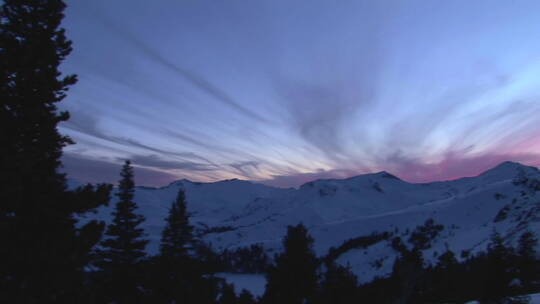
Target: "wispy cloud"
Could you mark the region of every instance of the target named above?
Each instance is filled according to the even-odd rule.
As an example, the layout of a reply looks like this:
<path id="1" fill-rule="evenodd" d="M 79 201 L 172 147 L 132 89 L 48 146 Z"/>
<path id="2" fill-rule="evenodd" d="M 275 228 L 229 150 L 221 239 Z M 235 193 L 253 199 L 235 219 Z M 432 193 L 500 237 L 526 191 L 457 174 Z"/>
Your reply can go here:
<path id="1" fill-rule="evenodd" d="M 215 170 L 215 167 L 207 164 L 195 163 L 197 162 L 179 161 L 165 160 L 157 155 L 152 154 L 150 155 L 135 155 L 130 158 L 135 164 L 146 167 L 164 169 L 168 170 L 175 169 L 179 169 L 189 171 L 204 171 Z"/>
<path id="2" fill-rule="evenodd" d="M 116 184 L 120 178 L 119 174 L 123 161 L 117 160 L 116 162 L 108 160 L 87 158 L 77 154 L 65 153 L 62 159 L 64 171 L 69 173 L 70 178 L 83 182 L 102 183 L 104 182 Z M 179 178 L 169 173 L 135 166 L 134 170 L 135 180 L 136 184 L 140 185 L 155 186 L 163 186 Z"/>
<path id="3" fill-rule="evenodd" d="M 220 102 L 228 106 L 249 119 L 253 119 L 263 123 L 268 123 L 268 120 L 257 113 L 240 104 L 231 97 L 225 91 L 195 72 L 182 67 L 178 64 L 166 58 L 157 51 L 150 45 L 139 38 L 113 19 L 99 9 L 94 9 L 94 17 L 103 23 L 110 30 L 115 32 L 116 36 L 127 42 L 132 46 L 131 51 L 136 51 L 145 55 L 147 59 L 152 61 L 155 64 L 160 65 L 173 72 L 192 85 L 204 92 L 215 100 Z"/>
<path id="4" fill-rule="evenodd" d="M 436 5 L 421 1 L 397 1 L 390 4 L 366 1 L 331 3 L 315 0 L 308 7 L 300 2 L 219 2 L 202 0 L 195 2 L 74 2 L 68 12 L 68 30 L 75 42 L 73 61 L 68 60 L 69 72 L 81 73 L 80 82 L 71 92 L 65 107 L 74 115 L 61 128 L 81 143 L 75 148 L 69 148 L 68 168 L 83 170 L 72 161 L 76 156 L 89 161 L 116 163 L 118 159 L 130 158 L 157 180 L 186 177 L 206 181 L 235 177 L 260 181 L 279 186 L 296 185 L 317 178 L 339 178 L 364 173 L 386 170 L 404 179 L 417 182 L 474 175 L 504 160 L 538 164 L 540 151 L 540 113 L 538 40 L 530 39 L 540 28 L 535 12 L 540 6 L 536 3 L 494 6 L 488 2 L 455 1 Z"/>

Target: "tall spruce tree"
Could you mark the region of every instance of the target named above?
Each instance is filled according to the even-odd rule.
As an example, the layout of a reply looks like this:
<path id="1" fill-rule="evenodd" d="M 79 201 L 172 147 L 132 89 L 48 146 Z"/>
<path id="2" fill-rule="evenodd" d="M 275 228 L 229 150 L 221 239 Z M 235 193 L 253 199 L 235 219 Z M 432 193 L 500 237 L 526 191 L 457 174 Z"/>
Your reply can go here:
<path id="1" fill-rule="evenodd" d="M 217 302 L 217 304 L 236 304 L 238 303 L 238 299 L 235 292 L 233 284 L 228 284 L 227 282 L 223 282 L 223 284 L 221 288 L 221 294 Z"/>
<path id="2" fill-rule="evenodd" d="M 0 261 L 0 302 L 11 303 L 82 303 L 86 299 L 84 266 L 89 262 L 91 248 L 99 241 L 104 225 L 96 221 L 76 226 L 75 214 L 81 214 L 108 202 L 110 185 L 87 186 L 74 191 L 67 191 L 65 175 L 59 172 L 63 147 L 72 142 L 69 138 L 60 134 L 57 129 L 59 123 L 69 118 L 68 112 L 58 112 L 56 104 L 64 99 L 69 86 L 76 82 L 75 75 L 62 76 L 58 67 L 71 51 L 71 44 L 60 25 L 64 15 L 65 4 L 60 0 L 4 0 L 0 9 L 0 141 L 2 145 L 0 152 L 0 216 Z"/>
<path id="3" fill-rule="evenodd" d="M 282 254 L 278 255 L 275 260 L 275 266 L 271 267 L 267 276 L 267 281 L 266 290 L 262 300 L 263 303 L 270 303 L 299 304 L 314 303 L 318 286 L 318 276 L 317 271 L 319 262 L 313 250 L 313 239 L 308 233 L 306 228 L 302 223 L 295 226 L 288 226 L 287 233 L 283 241 L 284 250 Z"/>
<path id="4" fill-rule="evenodd" d="M 454 253 L 447 247 L 445 252 L 440 255 L 437 259 L 437 266 L 429 269 L 426 275 L 429 281 L 428 287 L 426 291 L 425 299 L 433 302 L 443 300 L 450 302 L 457 302 L 462 294 L 461 286 L 463 271 L 460 272 L 461 268 L 457 259 L 456 258 Z"/>
<path id="5" fill-rule="evenodd" d="M 412 250 L 404 249 L 394 263 L 391 279 L 395 289 L 391 291 L 394 296 L 396 296 L 395 303 L 405 304 L 408 303 L 421 303 L 418 300 L 419 294 L 423 292 L 423 278 L 425 273 L 424 264 L 422 253 L 419 249 L 415 248 Z"/>
<path id="6" fill-rule="evenodd" d="M 243 289 L 238 297 L 238 304 L 256 304 L 256 301 L 253 295 L 248 290 L 244 289 Z"/>
<path id="7" fill-rule="evenodd" d="M 356 276 L 352 272 L 349 267 L 345 267 L 335 263 L 329 263 L 323 277 L 321 284 L 318 302 L 322 304 L 337 304 L 358 303 L 359 301 L 358 281 Z"/>
<path id="8" fill-rule="evenodd" d="M 166 219 L 166 226 L 163 231 L 162 234 L 160 246 L 160 255 L 164 257 L 179 258 L 184 258 L 189 256 L 189 250 L 193 248 L 194 237 L 193 234 L 193 227 L 189 222 L 189 215 L 187 210 L 185 194 L 184 190 L 179 190 L 176 199 L 173 203 L 169 211 L 169 215 Z"/>
<path id="9" fill-rule="evenodd" d="M 514 268 L 512 264 L 513 260 L 513 248 L 505 246 L 502 236 L 496 231 L 494 231 L 491 236 L 486 257 L 485 258 L 485 270 L 483 271 L 484 283 L 483 294 L 480 301 L 490 302 L 488 301 L 499 301 L 509 294 L 511 291 L 510 283 L 515 276 L 514 272 Z"/>
<path id="10" fill-rule="evenodd" d="M 519 238 L 517 251 L 518 259 L 517 265 L 518 269 L 518 275 L 525 292 L 533 292 L 538 290 L 540 286 L 540 261 L 537 257 L 536 248 L 538 244 L 538 240 L 533 232 L 529 231 L 525 231 Z"/>
<path id="11" fill-rule="evenodd" d="M 106 300 L 113 300 L 120 303 L 130 303 L 136 300 L 140 300 L 140 291 L 138 287 L 141 271 L 140 270 L 141 263 L 146 255 L 145 250 L 148 240 L 144 239 L 144 230 L 138 226 L 145 220 L 143 215 L 136 214 L 137 204 L 133 201 L 134 195 L 134 176 L 132 167 L 130 161 L 126 161 L 121 170 L 121 178 L 116 195 L 118 198 L 114 211 L 112 212 L 113 218 L 112 224 L 108 225 L 106 232 L 106 238 L 101 242 L 100 259 L 97 264 L 103 269 L 105 281 L 105 296 Z"/>
<path id="12" fill-rule="evenodd" d="M 218 288 L 217 281 L 206 276 L 201 262 L 196 257 L 191 255 L 191 249 L 193 249 L 196 242 L 193 232 L 194 228 L 189 221 L 189 214 L 187 210 L 186 198 L 183 190 L 179 190 L 176 198 L 173 202 L 169 211 L 169 215 L 166 219 L 166 225 L 162 233 L 159 256 L 153 259 L 153 263 L 150 264 L 150 273 L 149 277 L 152 277 L 152 282 L 148 285 L 151 290 L 152 298 L 152 302 L 167 303 L 177 303 L 194 304 L 215 303 L 217 296 Z"/>

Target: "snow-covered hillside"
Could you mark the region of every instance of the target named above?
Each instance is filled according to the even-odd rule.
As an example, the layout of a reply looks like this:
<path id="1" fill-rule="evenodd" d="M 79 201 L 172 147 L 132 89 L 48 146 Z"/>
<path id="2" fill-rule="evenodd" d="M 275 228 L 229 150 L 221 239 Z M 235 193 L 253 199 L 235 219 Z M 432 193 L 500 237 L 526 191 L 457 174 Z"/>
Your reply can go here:
<path id="1" fill-rule="evenodd" d="M 540 180 L 539 169 L 515 163 L 506 162 L 478 176 L 451 181 L 420 184 L 408 183 L 386 172 L 362 175 L 346 179 L 319 180 L 302 185 L 299 189 L 282 189 L 240 180 L 231 180 L 212 183 L 196 183 L 185 180 L 178 181 L 162 188 L 137 187 L 135 199 L 139 206 L 139 212 L 146 216 L 145 228 L 151 240 L 148 251 L 152 254 L 156 251 L 167 210 L 179 189 L 185 189 L 189 208 L 193 215 L 192 221 L 204 234 L 203 239 L 208 242 L 216 249 L 234 248 L 257 243 L 261 244 L 270 252 L 279 251 L 286 226 L 303 222 L 315 239 L 315 248 L 318 255 L 326 255 L 330 247 L 338 247 L 346 240 L 379 232 L 389 232 L 393 237 L 399 236 L 406 242 L 415 228 L 431 218 L 438 224 L 444 225 L 444 229 L 435 237 L 424 252 L 424 256 L 428 262 L 448 248 L 458 253 L 464 250 L 476 251 L 484 249 L 491 234 L 496 230 L 510 243 L 514 242 L 524 230 L 539 231 L 540 219 L 540 200 L 534 189 L 540 190 L 540 186 L 534 180 Z M 342 264 L 349 264 L 362 282 L 370 281 L 376 275 L 381 276 L 390 272 L 397 252 L 392 247 L 388 238 L 366 247 L 354 248 L 341 253 L 336 260 Z M 114 198 L 110 206 L 99 210 L 98 217 L 109 221 L 111 210 L 115 202 Z"/>

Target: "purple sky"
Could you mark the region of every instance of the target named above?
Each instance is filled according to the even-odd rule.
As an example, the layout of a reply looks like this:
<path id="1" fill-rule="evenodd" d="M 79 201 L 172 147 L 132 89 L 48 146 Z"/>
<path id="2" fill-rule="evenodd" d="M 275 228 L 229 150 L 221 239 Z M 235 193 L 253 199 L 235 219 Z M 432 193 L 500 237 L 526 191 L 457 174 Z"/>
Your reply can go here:
<path id="1" fill-rule="evenodd" d="M 344 1 L 250 1 L 94 0 L 90 1 L 68 1 L 65 24 L 69 36 L 74 42 L 74 51 L 62 68 L 65 72 L 78 74 L 80 80 L 61 107 L 70 111 L 73 118 L 61 126 L 61 131 L 71 136 L 78 144 L 66 148 L 64 161 L 69 177 L 89 182 L 115 182 L 123 159 L 131 159 L 135 165 L 138 184 L 159 186 L 180 178 L 198 181 L 211 181 L 232 178 L 250 179 L 278 186 L 294 186 L 318 178 L 342 178 L 364 173 L 386 170 L 408 181 L 418 182 L 450 179 L 475 175 L 507 159 L 537 166 L 540 162 L 540 41 L 540 1 Z"/>

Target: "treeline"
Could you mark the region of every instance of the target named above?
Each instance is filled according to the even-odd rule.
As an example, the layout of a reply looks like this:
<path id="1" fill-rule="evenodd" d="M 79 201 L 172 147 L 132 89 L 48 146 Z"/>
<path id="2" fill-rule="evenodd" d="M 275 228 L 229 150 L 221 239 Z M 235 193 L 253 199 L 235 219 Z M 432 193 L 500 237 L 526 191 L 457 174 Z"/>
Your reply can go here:
<path id="1" fill-rule="evenodd" d="M 383 240 L 387 240 L 392 237 L 392 233 L 388 232 L 383 232 L 381 233 L 375 232 L 368 236 L 361 236 L 347 240 L 337 247 L 331 247 L 325 259 L 327 263 L 331 263 L 337 259 L 343 254 L 350 250 L 355 249 L 364 249 L 369 247 Z"/>
<path id="2" fill-rule="evenodd" d="M 91 264 L 93 271 L 89 272 L 88 288 L 92 290 L 93 302 L 98 303 L 198 303 L 255 303 L 254 296 L 245 290 L 238 296 L 234 293 L 234 287 L 213 275 L 218 272 L 238 272 L 261 273 L 268 269 L 270 262 L 263 248 L 257 244 L 217 253 L 209 246 L 196 237 L 195 228 L 191 225 L 184 191 L 180 190 L 170 208 L 162 234 L 158 254 L 154 256 L 146 256 L 145 247 L 148 242 L 145 238 L 144 230 L 140 226 L 146 218 L 136 212 L 137 206 L 134 200 L 133 168 L 127 160 L 122 169 L 117 195 L 118 201 L 113 212 L 112 223 L 108 225 L 103 239 L 97 247 Z"/>
<path id="3" fill-rule="evenodd" d="M 162 234 L 158 254 L 154 256 L 147 256 L 145 249 L 147 242 L 144 231 L 140 226 L 145 220 L 144 216 L 136 213 L 137 205 L 133 200 L 134 194 L 133 169 L 127 160 L 122 169 L 117 195 L 118 201 L 113 212 L 112 222 L 108 225 L 103 239 L 94 251 L 94 258 L 90 263 L 92 271 L 88 272 L 87 288 L 92 291 L 92 303 L 224 303 L 221 295 L 230 287 L 221 280 L 212 276 L 216 271 L 216 264 L 199 257 L 207 257 L 208 253 L 204 250 L 198 253 L 201 248 L 206 248 L 194 237 L 194 227 L 190 224 L 184 191 L 180 190 L 170 208 Z"/>
<path id="4" fill-rule="evenodd" d="M 463 261 L 459 262 L 454 252 L 448 249 L 439 256 L 435 265 L 426 265 L 420 249 L 416 247 L 410 250 L 403 246 L 400 251 L 399 257 L 395 260 L 390 277 L 377 279 L 360 287 L 360 293 L 377 303 L 463 303 L 473 300 L 478 300 L 482 303 L 527 303 L 525 298 L 519 295 L 534 293 L 540 291 L 540 261 L 536 256 L 536 248 L 538 241 L 534 233 L 527 231 L 522 234 L 519 240 L 517 248 L 506 246 L 498 233 L 493 233 L 487 251 L 472 255 L 466 251 L 461 253 Z"/>
<path id="5" fill-rule="evenodd" d="M 524 294 L 540 292 L 540 261 L 537 257 L 536 248 L 538 241 L 534 233 L 529 231 L 524 232 L 520 237 L 516 248 L 506 246 L 498 233 L 493 233 L 487 251 L 472 255 L 466 251 L 462 253 L 463 260 L 459 262 L 454 253 L 448 249 L 439 256 L 436 264 L 432 265 L 425 262 L 422 251 L 428 244 L 427 238 L 419 237 L 419 233 L 434 236 L 443 228 L 429 219 L 424 225 L 418 226 L 411 240 L 415 246 L 411 249 L 404 245 L 400 237 L 392 238 L 393 248 L 399 251 L 399 255 L 394 262 L 391 274 L 384 278 L 378 278 L 368 283 L 360 285 L 356 276 L 346 267 L 336 264 L 334 259 L 317 259 L 313 251 L 313 240 L 303 225 L 291 226 L 283 242 L 284 251 L 275 257 L 275 262 L 269 270 L 267 276 L 268 281 L 266 291 L 259 303 L 311 303 L 315 304 L 338 303 L 465 303 L 472 300 L 478 300 L 482 303 L 528 303 Z M 358 243 L 360 247 L 377 242 L 389 234 L 373 234 L 344 244 Z"/>
<path id="6" fill-rule="evenodd" d="M 264 247 L 258 244 L 253 244 L 247 247 L 241 247 L 233 249 L 226 249 L 219 253 L 219 263 L 224 272 L 251 273 L 266 273 L 272 264 L 271 260 L 266 253 Z"/>

